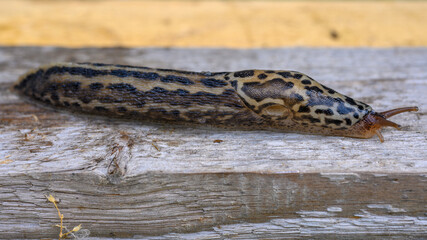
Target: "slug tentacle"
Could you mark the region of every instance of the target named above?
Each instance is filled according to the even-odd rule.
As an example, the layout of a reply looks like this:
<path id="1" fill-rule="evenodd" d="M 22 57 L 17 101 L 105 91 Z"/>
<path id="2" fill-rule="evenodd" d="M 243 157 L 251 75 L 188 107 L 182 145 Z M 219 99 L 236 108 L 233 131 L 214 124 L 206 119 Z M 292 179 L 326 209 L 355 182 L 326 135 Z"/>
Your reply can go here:
<path id="1" fill-rule="evenodd" d="M 414 106 L 415 107 L 408 107 L 398 108 L 382 112 L 378 113 L 386 118 L 388 118 L 401 113 L 406 112 L 417 111 L 419 110 L 418 107 Z"/>
<path id="2" fill-rule="evenodd" d="M 376 134 L 382 143 L 384 139 L 380 132 L 381 127 L 389 126 L 399 129 L 399 125 L 386 119 L 402 112 L 418 111 L 417 107 L 400 108 L 377 113 L 369 105 L 342 94 L 319 83 L 305 74 L 294 71 L 248 70 L 233 72 L 198 72 L 120 65 L 93 63 L 56 63 L 35 69 L 22 76 L 12 88 L 22 94 L 47 104 L 72 110 L 94 114 L 128 118 L 139 120 L 164 121 L 180 123 L 205 124 L 222 128 L 274 130 L 362 138 L 369 138 Z"/>
<path id="3" fill-rule="evenodd" d="M 378 137 L 381 143 L 385 142 L 384 141 L 384 138 L 379 129 L 375 131 L 375 133 Z"/>

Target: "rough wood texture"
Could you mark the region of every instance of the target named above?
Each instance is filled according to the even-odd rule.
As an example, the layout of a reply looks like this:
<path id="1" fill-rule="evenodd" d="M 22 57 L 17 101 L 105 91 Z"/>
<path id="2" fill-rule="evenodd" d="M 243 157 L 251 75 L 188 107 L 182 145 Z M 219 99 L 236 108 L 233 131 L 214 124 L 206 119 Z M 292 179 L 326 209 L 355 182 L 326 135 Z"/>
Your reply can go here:
<path id="1" fill-rule="evenodd" d="M 59 219 L 52 204 L 46 201 L 45 195 L 51 194 L 60 200 L 59 206 L 65 217 L 65 225 L 71 227 L 80 224 L 91 232 L 90 236 L 107 237 L 155 236 L 148 239 L 245 239 L 253 237 L 264 238 L 323 238 L 332 234 L 354 239 L 391 237 L 405 239 L 409 237 L 426 237 L 427 119 L 424 107 L 427 103 L 427 49 L 278 49 L 256 50 L 198 49 L 69 49 L 47 48 L 0 48 L 0 238 L 44 238 L 57 236 Z M 7 90 L 24 71 L 42 64 L 56 61 L 103 62 L 205 71 L 218 71 L 256 68 L 267 69 L 293 69 L 306 73 L 320 82 L 339 91 L 369 104 L 379 111 L 397 107 L 418 105 L 420 112 L 399 115 L 392 119 L 404 126 L 403 130 L 386 129 L 382 132 L 386 140 L 383 144 L 376 138 L 366 140 L 258 131 L 233 131 L 148 124 L 78 115 L 33 105 L 24 101 Z"/>

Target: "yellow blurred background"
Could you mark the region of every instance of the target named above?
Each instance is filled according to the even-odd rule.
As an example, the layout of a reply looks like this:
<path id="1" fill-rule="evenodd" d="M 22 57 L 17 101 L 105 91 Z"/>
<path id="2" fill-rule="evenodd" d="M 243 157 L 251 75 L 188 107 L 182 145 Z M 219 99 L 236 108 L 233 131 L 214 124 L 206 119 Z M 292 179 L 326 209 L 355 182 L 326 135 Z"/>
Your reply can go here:
<path id="1" fill-rule="evenodd" d="M 83 47 L 87 46 L 106 47 L 116 46 L 129 47 L 226 47 L 241 48 L 252 47 L 317 46 L 321 47 L 350 46 L 386 47 L 399 46 L 427 46 L 427 2 L 413 1 L 374 1 L 334 1 L 330 2 L 280 1 L 174 1 L 102 0 L 80 1 L 74 0 L 61 1 L 45 0 L 0 0 L 0 45 L 7 46 L 47 45 L 71 47 Z"/>

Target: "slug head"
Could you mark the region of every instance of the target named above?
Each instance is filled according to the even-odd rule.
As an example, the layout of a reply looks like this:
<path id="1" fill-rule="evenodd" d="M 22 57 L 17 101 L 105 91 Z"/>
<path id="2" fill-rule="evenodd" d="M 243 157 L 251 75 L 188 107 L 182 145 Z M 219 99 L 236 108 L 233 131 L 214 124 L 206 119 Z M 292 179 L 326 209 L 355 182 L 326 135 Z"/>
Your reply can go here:
<path id="1" fill-rule="evenodd" d="M 367 138 L 371 138 L 374 134 L 378 136 L 381 142 L 384 142 L 384 139 L 380 131 L 381 128 L 389 126 L 400 130 L 400 125 L 386 119 L 388 118 L 401 113 L 414 111 L 418 111 L 418 107 L 402 107 L 404 108 L 399 108 L 386 111 L 377 113 L 378 112 L 373 111 L 368 114 L 357 124 L 357 128 L 361 135 L 358 137 Z"/>

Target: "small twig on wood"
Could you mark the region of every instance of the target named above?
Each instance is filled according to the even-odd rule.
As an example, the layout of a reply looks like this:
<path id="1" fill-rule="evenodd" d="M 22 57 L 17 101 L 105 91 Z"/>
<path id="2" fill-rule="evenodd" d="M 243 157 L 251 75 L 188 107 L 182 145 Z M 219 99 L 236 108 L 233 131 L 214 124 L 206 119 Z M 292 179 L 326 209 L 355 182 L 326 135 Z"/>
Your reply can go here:
<path id="1" fill-rule="evenodd" d="M 74 232 L 78 232 L 81 228 L 81 224 L 80 224 L 72 229 L 72 230 L 65 233 L 63 233 L 63 229 L 68 229 L 64 226 L 63 225 L 63 221 L 64 215 L 62 214 L 61 213 L 57 205 L 57 203 L 58 202 L 52 195 L 46 196 L 47 200 L 53 203 L 58 213 L 58 215 L 60 219 L 60 224 L 58 225 L 54 225 L 60 228 L 59 239 L 59 240 L 67 238 L 67 236 L 73 233 Z"/>

